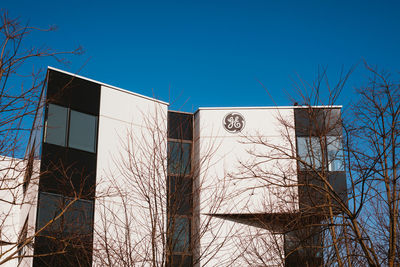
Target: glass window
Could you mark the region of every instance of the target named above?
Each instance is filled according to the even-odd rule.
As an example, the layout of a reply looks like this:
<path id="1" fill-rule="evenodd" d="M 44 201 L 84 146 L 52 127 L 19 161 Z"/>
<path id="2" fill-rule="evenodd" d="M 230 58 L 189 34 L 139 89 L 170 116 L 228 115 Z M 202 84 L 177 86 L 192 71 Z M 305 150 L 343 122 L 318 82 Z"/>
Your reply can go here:
<path id="1" fill-rule="evenodd" d="M 91 115 L 71 110 L 70 118 L 69 137 L 69 147 L 78 149 L 90 152 L 95 152 L 96 148 L 97 118 L 96 116 Z"/>
<path id="2" fill-rule="evenodd" d="M 38 212 L 38 224 L 37 226 L 39 230 L 46 226 L 46 225 L 57 217 L 63 209 L 63 197 L 59 195 L 41 192 L 40 194 Z M 54 221 L 47 226 L 43 231 L 43 233 L 54 232 L 59 233 L 61 230 L 61 220 L 60 218 Z"/>
<path id="3" fill-rule="evenodd" d="M 169 210 L 170 214 L 189 215 L 191 211 L 192 195 L 192 179 L 190 178 L 178 176 L 168 176 L 169 182 L 169 190 L 168 194 L 169 198 Z"/>
<path id="4" fill-rule="evenodd" d="M 80 199 L 74 202 L 65 213 L 63 222 L 64 224 L 64 233 L 71 233 L 90 234 L 92 230 L 92 214 L 93 208 L 92 201 Z M 70 199 L 66 199 L 66 205 L 69 203 Z"/>
<path id="5" fill-rule="evenodd" d="M 190 235 L 190 231 L 189 233 L 190 228 L 189 219 L 184 217 L 175 217 L 171 219 L 172 227 L 172 240 L 173 252 L 182 252 L 187 251 L 189 250 L 190 238 L 189 240 Z"/>
<path id="6" fill-rule="evenodd" d="M 189 140 L 193 140 L 193 114 L 190 114 L 178 112 L 168 111 L 168 138 L 177 139 Z"/>
<path id="7" fill-rule="evenodd" d="M 327 144 L 328 164 L 328 170 L 331 171 L 344 171 L 343 156 L 343 152 L 341 138 L 337 136 L 330 136 L 328 137 L 327 138 Z"/>
<path id="8" fill-rule="evenodd" d="M 284 247 L 285 255 L 290 257 L 294 257 L 295 259 L 304 261 L 305 260 L 313 261 L 316 258 L 322 258 L 322 245 L 321 230 L 317 227 L 306 227 L 306 228 L 285 233 L 284 238 Z M 316 265 L 310 265 L 313 266 L 320 266 L 320 264 Z"/>
<path id="9" fill-rule="evenodd" d="M 175 174 L 182 175 L 189 174 L 191 170 L 191 143 L 171 142 L 172 141 L 168 142 L 168 170 L 169 174 Z"/>
<path id="10" fill-rule="evenodd" d="M 193 266 L 192 260 L 193 262 L 193 257 L 190 255 L 171 255 L 169 259 L 170 265 L 166 265 L 172 267 L 186 267 Z"/>
<path id="11" fill-rule="evenodd" d="M 300 169 L 304 170 L 307 169 L 320 169 L 322 165 L 322 155 L 320 139 L 317 137 L 298 137 L 297 140 L 298 154 L 299 158 L 304 162 L 300 162 Z"/>
<path id="12" fill-rule="evenodd" d="M 67 108 L 52 104 L 48 104 L 48 112 L 46 124 L 46 129 L 45 142 L 48 143 L 62 146 L 66 146 L 66 134 L 67 124 L 68 110 Z"/>
<path id="13" fill-rule="evenodd" d="M 93 205 L 92 201 L 80 199 L 73 202 L 66 211 L 65 209 L 69 203 L 70 199 L 57 194 L 42 192 L 40 194 L 38 216 L 38 229 L 40 229 L 48 224 L 52 220 L 53 220 L 65 210 L 65 211 L 62 216 L 47 226 L 43 231 L 43 233 L 59 233 L 70 234 L 74 233 L 79 234 L 90 234 L 92 230 L 92 223 Z"/>

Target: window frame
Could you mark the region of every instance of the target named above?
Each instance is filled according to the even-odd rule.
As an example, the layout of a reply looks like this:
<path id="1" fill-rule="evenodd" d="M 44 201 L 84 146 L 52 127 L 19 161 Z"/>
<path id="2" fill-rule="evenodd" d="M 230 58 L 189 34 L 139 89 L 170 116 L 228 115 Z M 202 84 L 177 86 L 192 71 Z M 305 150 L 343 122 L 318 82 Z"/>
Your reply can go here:
<path id="1" fill-rule="evenodd" d="M 341 136 L 330 135 L 322 137 L 314 136 L 296 136 L 296 149 L 298 160 L 297 159 L 299 171 L 315 171 L 326 170 L 330 172 L 340 172 L 344 171 L 344 161 L 342 140 Z M 333 164 L 337 162 L 336 164 L 340 164 L 339 168 L 333 168 Z M 335 156 L 331 158 L 330 151 L 335 151 Z M 332 146 L 334 142 L 339 145 L 335 146 Z M 305 148 L 306 150 L 304 153 L 301 149 Z M 331 147 L 337 148 L 330 150 Z M 312 146 L 315 144 L 315 147 Z"/>
<path id="2" fill-rule="evenodd" d="M 171 254 L 176 255 L 191 255 L 191 246 L 192 248 L 191 239 L 191 233 L 192 229 L 191 228 L 192 226 L 191 217 L 187 216 L 183 216 L 177 215 L 170 218 L 169 225 L 169 231 L 170 235 L 169 240 L 170 238 L 170 244 Z M 184 227 L 182 227 L 183 233 L 179 232 L 180 233 L 176 233 L 175 229 L 177 228 L 177 223 L 175 223 L 179 220 L 180 221 L 181 220 L 185 222 Z M 177 238 L 178 237 L 182 236 L 183 235 L 185 239 L 182 240 Z M 183 245 L 179 244 L 179 249 L 176 248 L 181 241 Z"/>
<path id="3" fill-rule="evenodd" d="M 60 105 L 51 103 L 46 104 L 46 112 L 43 135 L 43 142 L 48 144 L 55 145 L 72 149 L 74 149 L 91 153 L 97 153 L 98 139 L 99 116 L 83 112 Z M 71 113 L 73 112 L 93 117 L 94 119 L 93 139 L 94 143 L 93 146 L 93 150 L 84 149 L 77 146 L 70 146 L 71 122 Z M 48 142 L 48 137 L 47 137 L 49 130 L 49 111 L 50 105 L 62 108 L 66 110 L 66 118 L 64 132 L 64 138 L 65 140 L 63 145 L 52 142 Z"/>
<path id="4" fill-rule="evenodd" d="M 97 147 L 97 141 L 98 121 L 98 116 L 93 115 L 85 113 L 71 109 L 69 109 L 68 124 L 68 134 L 67 132 L 68 139 L 67 137 L 68 142 L 67 147 L 93 153 L 96 153 Z M 74 121 L 73 117 L 73 113 L 89 117 L 91 117 L 91 119 L 94 119 L 94 123 L 93 127 L 95 128 L 89 130 L 93 130 L 94 131 L 90 134 L 93 134 L 93 142 L 91 145 L 93 149 L 91 150 L 80 148 L 79 149 L 79 145 L 77 145 L 71 146 L 71 142 L 72 138 L 71 137 L 71 133 L 75 133 L 71 131 L 72 125 Z M 86 130 L 88 129 L 83 129 Z"/>
<path id="5" fill-rule="evenodd" d="M 67 143 L 67 139 L 69 120 L 69 108 L 67 107 L 51 103 L 47 103 L 46 107 L 45 126 L 43 139 L 45 143 L 66 147 L 68 142 Z M 58 109 L 64 109 L 65 111 L 65 125 L 60 127 L 64 127 L 64 136 L 63 144 L 62 144 L 55 142 L 49 141 L 49 133 L 51 133 L 51 129 L 56 129 L 57 127 L 58 126 L 49 128 L 49 117 L 50 119 L 53 113 L 51 113 L 51 106 L 53 106 L 57 108 Z"/>
<path id="6" fill-rule="evenodd" d="M 190 176 L 192 173 L 192 164 L 193 142 L 189 140 L 168 139 L 167 144 L 167 157 L 168 175 L 173 176 Z M 185 149 L 183 149 L 183 146 L 189 145 L 189 151 L 187 155 L 188 156 L 188 160 L 186 165 L 184 166 L 178 166 L 178 168 L 172 169 L 171 165 L 172 161 L 175 157 L 171 157 L 170 144 L 174 144 L 181 145 L 182 149 L 181 148 L 178 156 L 182 159 L 186 156 L 185 151 Z"/>
<path id="7" fill-rule="evenodd" d="M 38 230 L 43 229 L 41 232 L 46 236 L 47 235 L 59 234 L 63 236 L 78 235 L 89 235 L 93 233 L 94 209 L 95 209 L 93 200 L 81 199 L 75 199 L 62 195 L 48 192 L 40 191 L 39 194 L 37 214 L 36 225 L 37 232 Z M 85 221 L 81 224 L 80 231 L 67 231 L 64 229 L 71 228 L 71 227 L 68 227 L 68 221 L 67 217 L 71 211 L 73 211 L 75 204 L 81 202 L 90 203 L 90 209 L 84 211 L 87 216 Z M 55 210 L 55 215 L 47 221 L 47 218 L 43 221 L 41 217 L 45 213 L 40 209 L 44 207 L 50 208 L 49 207 L 48 203 L 41 202 L 44 200 L 43 196 L 57 198 L 57 201 L 52 201 L 52 203 L 60 204 L 60 207 L 54 206 L 46 213 L 53 213 Z M 64 210 L 70 200 L 75 201 L 68 209 Z M 52 220 L 54 221 L 46 227 L 42 228 Z M 73 227 L 75 230 L 80 228 Z M 55 220 L 56 217 L 60 217 Z M 61 212 L 63 214 L 60 216 Z"/>

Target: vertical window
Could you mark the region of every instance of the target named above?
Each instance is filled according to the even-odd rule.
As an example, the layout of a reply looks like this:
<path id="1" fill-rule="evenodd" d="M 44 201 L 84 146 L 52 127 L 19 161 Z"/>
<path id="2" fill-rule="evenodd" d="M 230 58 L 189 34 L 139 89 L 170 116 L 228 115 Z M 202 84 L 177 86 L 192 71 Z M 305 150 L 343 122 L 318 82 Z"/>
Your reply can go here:
<path id="1" fill-rule="evenodd" d="M 174 142 L 170 141 L 168 143 L 168 170 L 169 174 L 186 175 L 190 173 L 191 169 L 191 165 L 190 161 L 191 157 L 191 143 Z"/>
<path id="2" fill-rule="evenodd" d="M 185 217 L 175 217 L 175 218 L 171 220 L 172 228 L 172 242 L 173 252 L 184 252 L 189 250 L 190 241 L 189 236 L 190 238 L 190 228 L 189 219 Z"/>
<path id="3" fill-rule="evenodd" d="M 322 253 L 323 244 L 322 243 L 322 236 L 321 230 L 317 227 L 311 227 L 284 233 L 284 249 L 286 260 L 286 265 L 293 266 L 297 266 L 296 264 L 311 266 L 321 266 L 323 254 Z"/>
<path id="4" fill-rule="evenodd" d="M 92 201 L 80 199 L 74 202 L 68 209 L 65 214 L 63 219 L 64 227 L 64 233 L 71 233 L 90 234 L 92 230 L 92 209 L 93 211 Z M 67 198 L 65 201 L 65 205 L 68 205 L 71 199 Z"/>
<path id="5" fill-rule="evenodd" d="M 339 137 L 335 136 L 330 136 L 328 137 L 327 138 L 327 144 L 328 164 L 328 170 L 331 171 L 344 171 L 344 167 L 343 160 L 344 162 L 343 156 L 343 152 L 341 139 Z"/>
<path id="6" fill-rule="evenodd" d="M 97 117 L 95 116 L 71 110 L 70 116 L 69 139 L 69 147 L 78 149 L 90 152 L 95 152 L 96 146 L 96 137 L 97 121 Z"/>
<path id="7" fill-rule="evenodd" d="M 168 176 L 169 182 L 169 190 L 168 194 L 169 198 L 169 211 L 171 214 L 184 215 L 188 215 L 191 213 L 192 193 L 192 182 L 191 178 L 184 177 L 178 176 Z"/>
<path id="8" fill-rule="evenodd" d="M 323 153 L 327 156 L 328 168 L 329 171 L 344 171 L 343 156 L 343 152 L 342 147 L 341 138 L 337 136 L 327 136 L 326 139 L 327 145 L 322 144 L 319 137 L 297 137 L 298 154 L 299 158 L 305 163 L 300 163 L 300 170 L 313 169 L 320 169 L 324 161 L 322 155 L 322 149 L 320 148 L 326 149 L 326 153 Z"/>
<path id="9" fill-rule="evenodd" d="M 300 162 L 300 168 L 301 170 L 312 169 L 320 169 L 322 165 L 322 153 L 320 139 L 317 137 L 298 137 L 297 139 L 298 155 L 302 162 Z"/>
<path id="10" fill-rule="evenodd" d="M 67 124 L 68 110 L 67 108 L 52 104 L 48 104 L 48 111 L 46 125 L 46 129 L 45 142 L 56 145 L 65 146 L 66 144 L 66 136 Z"/>
<path id="11" fill-rule="evenodd" d="M 92 230 L 92 220 L 93 206 L 92 201 L 80 199 L 75 201 L 66 209 L 71 200 L 71 198 L 64 197 L 60 195 L 43 192 L 40 192 L 38 216 L 38 224 L 37 226 L 38 230 L 44 227 L 43 233 L 84 234 L 90 234 Z M 62 212 L 62 216 L 59 216 Z"/>
<path id="12" fill-rule="evenodd" d="M 59 195 L 42 192 L 40 192 L 39 204 L 38 211 L 38 221 L 37 230 L 47 227 L 43 231 L 43 233 L 55 232 L 57 233 L 61 231 L 61 223 L 60 225 L 61 219 L 55 220 L 60 213 L 63 209 L 63 197 Z"/>

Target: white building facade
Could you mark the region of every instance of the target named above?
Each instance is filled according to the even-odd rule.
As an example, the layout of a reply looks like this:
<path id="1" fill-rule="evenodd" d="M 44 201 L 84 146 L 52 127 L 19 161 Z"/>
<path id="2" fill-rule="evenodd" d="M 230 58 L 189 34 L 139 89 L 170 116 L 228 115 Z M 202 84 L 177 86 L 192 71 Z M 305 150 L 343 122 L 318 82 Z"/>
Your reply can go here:
<path id="1" fill-rule="evenodd" d="M 170 111 L 167 103 L 49 67 L 43 99 L 44 107 L 38 112 L 28 151 L 33 172 L 25 176 L 23 197 L 28 200 L 21 208 L 19 239 L 32 237 L 32 242 L 20 251 L 19 266 L 284 266 L 293 266 L 294 261 L 303 266 L 299 253 L 289 253 L 293 229 L 288 227 L 300 211 L 313 208 L 312 198 L 319 199 L 316 195 L 297 186 L 307 177 L 307 166 L 318 168 L 327 166 L 332 187 L 346 197 L 345 175 L 340 157 L 340 107 L 312 107 L 313 113 L 320 124 L 312 122 L 308 115 L 309 107 L 267 107 L 201 108 L 194 113 Z M 316 263 L 322 263 L 322 253 L 316 249 L 307 260 Z M 312 145 L 321 139 L 321 131 L 327 133 L 322 147 Z"/>

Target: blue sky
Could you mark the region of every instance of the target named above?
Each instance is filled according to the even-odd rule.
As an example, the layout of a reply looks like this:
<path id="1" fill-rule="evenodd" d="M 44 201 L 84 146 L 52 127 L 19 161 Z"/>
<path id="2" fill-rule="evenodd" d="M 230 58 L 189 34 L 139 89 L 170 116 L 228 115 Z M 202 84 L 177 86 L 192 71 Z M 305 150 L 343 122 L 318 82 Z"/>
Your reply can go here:
<path id="1" fill-rule="evenodd" d="M 45 60 L 38 63 L 41 68 L 49 65 L 145 95 L 152 96 L 171 103 L 171 110 L 195 111 L 197 107 L 222 106 L 256 106 L 291 105 L 288 95 L 292 95 L 295 81 L 300 77 L 305 81 L 312 82 L 321 66 L 327 66 L 330 81 L 335 82 L 342 68 L 347 69 L 358 64 L 337 104 L 347 105 L 354 99 L 353 90 L 364 83 L 368 75 L 362 66 L 362 60 L 394 73 L 400 70 L 400 1 L 221 1 L 88 1 L 30 1 L 2 0 L 0 7 L 8 10 L 10 16 L 17 17 L 31 25 L 44 28 L 50 25 L 57 25 L 58 31 L 50 33 L 39 33 L 32 35 L 27 44 L 45 44 L 57 50 L 68 50 L 80 45 L 86 50 L 82 56 L 69 57 L 71 64 L 67 66 L 61 65 L 52 60 Z M 260 82 L 267 88 L 273 99 L 267 93 Z"/>

